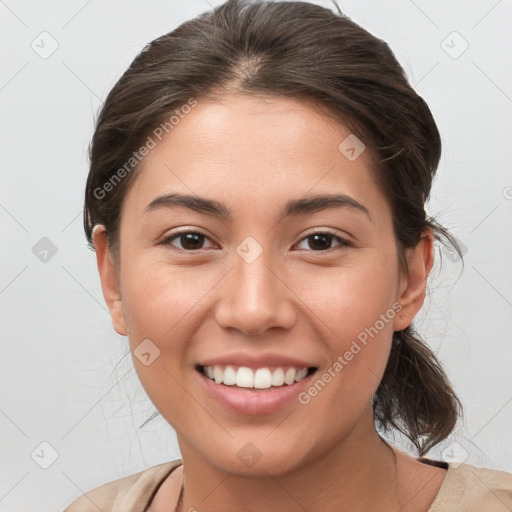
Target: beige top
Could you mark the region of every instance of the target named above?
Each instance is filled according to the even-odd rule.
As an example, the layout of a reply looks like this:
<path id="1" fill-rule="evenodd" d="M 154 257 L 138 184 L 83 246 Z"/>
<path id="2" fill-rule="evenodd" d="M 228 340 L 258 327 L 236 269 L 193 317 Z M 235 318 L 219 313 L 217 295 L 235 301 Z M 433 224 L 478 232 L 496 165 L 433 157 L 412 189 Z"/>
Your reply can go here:
<path id="1" fill-rule="evenodd" d="M 479 468 L 469 464 L 450 463 L 444 480 L 428 512 L 512 512 L 512 474 L 502 471 Z M 79 497 L 66 508 L 64 512 L 129 512 L 145 512 L 149 506 L 159 487 L 171 472 L 182 464 L 180 459 L 150 467 L 141 472 L 109 482 L 94 489 Z M 445 467 L 444 462 L 433 461 L 429 463 Z M 418 459 L 427 463 L 427 459 Z"/>

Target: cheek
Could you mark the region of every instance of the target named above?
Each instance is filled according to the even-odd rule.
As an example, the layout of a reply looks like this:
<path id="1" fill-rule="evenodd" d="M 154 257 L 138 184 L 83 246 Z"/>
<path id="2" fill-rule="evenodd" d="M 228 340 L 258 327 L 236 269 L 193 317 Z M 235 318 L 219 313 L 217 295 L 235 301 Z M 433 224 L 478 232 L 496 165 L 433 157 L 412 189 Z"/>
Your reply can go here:
<path id="1" fill-rule="evenodd" d="M 145 266 L 142 261 L 136 265 L 133 264 L 131 274 L 126 273 L 123 282 L 123 308 L 130 338 L 133 342 L 147 338 L 153 339 L 158 343 L 170 339 L 179 341 L 183 339 L 187 325 L 196 310 L 200 309 L 201 301 L 209 291 L 214 287 L 222 273 L 222 268 L 217 272 L 211 267 L 197 267 L 173 266 L 158 262 L 149 262 Z"/>
<path id="2" fill-rule="evenodd" d="M 343 268 L 322 269 L 311 274 L 302 273 L 297 284 L 301 288 L 298 294 L 311 309 L 324 326 L 326 334 L 330 340 L 343 340 L 339 348 L 342 349 L 347 340 L 356 339 L 359 335 L 377 324 L 378 332 L 382 331 L 388 335 L 392 332 L 392 320 L 396 313 L 393 307 L 396 300 L 396 274 L 388 270 L 390 265 L 374 263 L 349 265 Z M 385 315 L 384 324 L 381 315 Z"/>
<path id="3" fill-rule="evenodd" d="M 133 360 L 138 377 L 147 394 L 158 410 L 168 419 L 173 419 L 173 425 L 179 427 L 184 405 L 190 402 L 190 398 L 183 384 L 187 377 L 190 343 L 197 330 L 198 323 L 204 321 L 204 304 L 209 292 L 225 272 L 224 267 L 217 272 L 209 268 L 174 266 L 160 262 L 138 260 L 127 258 L 122 262 L 127 270 L 123 277 L 123 306 Z M 188 410 L 188 418 L 199 423 L 204 419 L 194 410 Z M 150 353 L 149 361 L 137 357 L 142 353 Z"/>
<path id="4" fill-rule="evenodd" d="M 322 335 L 328 350 L 330 361 L 329 367 L 316 377 L 328 384 L 332 401 L 345 404 L 344 412 L 349 407 L 359 408 L 371 398 L 379 383 L 385 369 L 390 350 L 393 333 L 393 320 L 401 306 L 396 301 L 396 274 L 381 271 L 386 265 L 375 264 L 366 266 L 362 265 L 351 268 L 333 269 L 322 278 L 302 277 L 303 294 L 307 293 L 307 301 L 315 315 L 316 325 L 321 326 Z M 314 396 L 324 385 L 319 383 L 316 390 L 311 390 Z"/>

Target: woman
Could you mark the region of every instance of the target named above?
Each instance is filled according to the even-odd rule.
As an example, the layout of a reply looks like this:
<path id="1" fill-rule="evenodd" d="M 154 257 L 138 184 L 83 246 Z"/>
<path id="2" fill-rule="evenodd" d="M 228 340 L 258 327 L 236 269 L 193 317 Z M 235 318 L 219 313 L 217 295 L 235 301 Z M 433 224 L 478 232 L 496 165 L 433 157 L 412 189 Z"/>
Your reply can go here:
<path id="1" fill-rule="evenodd" d="M 232 0 L 148 44 L 109 93 L 98 120 L 91 147 L 84 215 L 85 233 L 95 251 L 104 295 L 116 332 L 128 337 L 137 374 L 152 403 L 176 431 L 182 458 L 100 486 L 74 501 L 65 511 L 303 511 L 506 511 L 512 506 L 512 474 L 428 459 L 423 456 L 452 432 L 462 408 L 438 362 L 411 325 L 422 304 L 432 263 L 434 238 L 456 244 L 449 233 L 424 212 L 441 153 L 440 136 L 428 106 L 413 90 L 388 46 L 339 13 L 304 2 L 251 3 Z M 400 430 L 418 448 L 418 459 L 386 443 L 376 428 Z"/>

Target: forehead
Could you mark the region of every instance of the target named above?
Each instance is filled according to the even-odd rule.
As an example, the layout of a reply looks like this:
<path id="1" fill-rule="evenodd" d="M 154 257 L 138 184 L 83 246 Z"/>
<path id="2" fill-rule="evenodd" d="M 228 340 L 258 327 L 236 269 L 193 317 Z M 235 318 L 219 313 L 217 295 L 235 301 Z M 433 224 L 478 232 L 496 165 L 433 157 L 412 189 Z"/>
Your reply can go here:
<path id="1" fill-rule="evenodd" d="M 348 128 L 328 114 L 326 108 L 311 100 L 269 96 L 255 96 L 234 94 L 230 95 L 217 96 L 213 99 L 201 98 L 189 114 L 183 116 L 169 134 L 164 137 L 163 144 L 169 148 L 186 145 L 189 150 L 194 150 L 197 156 L 204 153 L 211 154 L 213 150 L 220 155 L 237 155 L 241 153 L 245 156 L 252 155 L 258 159 L 275 158 L 279 153 L 284 156 L 292 155 L 296 157 L 312 155 L 318 160 L 319 152 L 324 152 L 326 157 L 337 153 L 338 144 L 332 144 L 343 140 L 351 132 Z"/>
<path id="2" fill-rule="evenodd" d="M 349 159 L 343 151 L 347 145 L 353 144 L 354 140 L 349 128 L 320 110 L 317 104 L 297 99 L 265 96 L 227 95 L 213 99 L 199 98 L 196 105 L 180 118 L 148 154 L 126 200 L 139 202 L 142 207 L 159 192 L 175 190 L 205 196 L 251 201 L 253 205 L 267 201 L 274 202 L 287 195 L 303 195 L 310 191 L 317 193 L 335 190 L 361 196 L 361 191 L 379 201 L 379 192 L 374 181 L 371 154 L 366 148 L 356 159 Z"/>

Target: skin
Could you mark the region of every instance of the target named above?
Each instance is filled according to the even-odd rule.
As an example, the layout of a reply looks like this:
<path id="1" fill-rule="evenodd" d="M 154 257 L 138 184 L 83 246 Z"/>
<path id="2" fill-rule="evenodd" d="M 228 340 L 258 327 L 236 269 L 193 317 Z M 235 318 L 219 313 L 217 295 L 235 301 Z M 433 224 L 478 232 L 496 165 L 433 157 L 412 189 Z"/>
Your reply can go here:
<path id="1" fill-rule="evenodd" d="M 443 480 L 446 471 L 423 464 L 384 443 L 376 432 L 370 402 L 383 374 L 391 346 L 392 333 L 409 325 L 423 304 L 427 278 L 433 263 L 433 234 L 427 230 L 416 247 L 406 251 L 410 278 L 400 274 L 390 206 L 374 180 L 369 150 L 350 162 L 337 148 L 351 131 L 299 100 L 230 94 L 215 102 L 203 99 L 150 153 L 123 202 L 120 229 L 120 267 L 116 268 L 108 253 L 104 226 L 98 225 L 93 234 L 103 293 L 117 333 L 128 336 L 132 351 L 147 338 L 160 349 L 160 356 L 147 367 L 134 357 L 134 365 L 145 391 L 163 416 L 176 430 L 184 465 L 163 483 L 149 508 L 150 512 L 172 511 L 184 476 L 186 482 L 182 510 L 212 511 L 269 510 L 302 511 L 427 510 Z M 397 302 L 402 310 L 306 405 L 295 402 L 275 413 L 247 417 L 225 409 L 203 390 L 195 366 L 199 361 L 239 349 L 254 354 L 271 351 L 312 362 L 320 374 L 328 369 L 361 333 Z M 369 216 L 355 208 L 332 208 L 279 220 L 285 202 L 308 195 L 335 192 L 348 195 L 368 208 Z M 143 211 L 155 197 L 172 191 L 217 200 L 233 211 L 230 222 L 180 207 Z M 201 251 L 185 251 L 183 237 L 161 245 L 161 241 L 179 229 L 206 234 Z M 256 260 L 249 264 L 237 254 L 236 247 L 249 235 L 264 249 Z M 249 468 L 236 455 L 250 441 L 261 452 L 261 459 Z M 350 242 L 347 246 L 327 237 L 324 251 L 311 243 L 311 232 L 324 233 L 327 229 Z"/>

